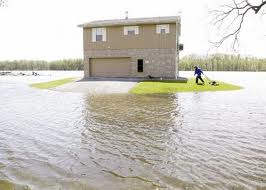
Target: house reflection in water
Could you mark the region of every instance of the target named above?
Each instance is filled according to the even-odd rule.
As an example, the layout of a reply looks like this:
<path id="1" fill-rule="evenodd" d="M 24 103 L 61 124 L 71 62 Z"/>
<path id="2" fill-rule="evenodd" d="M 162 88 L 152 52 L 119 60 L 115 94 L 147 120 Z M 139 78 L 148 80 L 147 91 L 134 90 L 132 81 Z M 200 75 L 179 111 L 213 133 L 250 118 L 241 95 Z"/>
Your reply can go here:
<path id="1" fill-rule="evenodd" d="M 90 160 L 92 158 L 103 174 L 98 174 L 104 176 L 106 183 L 115 183 L 123 189 L 131 186 L 148 189 L 156 187 L 162 187 L 174 178 L 169 176 L 174 169 L 172 163 L 176 161 L 173 155 L 177 153 L 176 145 L 183 142 L 178 136 L 179 129 L 182 129 L 182 113 L 181 115 L 177 96 L 163 95 L 148 96 L 122 95 L 98 95 L 86 97 L 86 108 L 84 112 L 85 119 L 84 130 L 82 134 L 82 143 L 87 144 L 91 151 Z M 182 182 L 177 179 L 174 179 L 175 186 L 182 186 Z"/>

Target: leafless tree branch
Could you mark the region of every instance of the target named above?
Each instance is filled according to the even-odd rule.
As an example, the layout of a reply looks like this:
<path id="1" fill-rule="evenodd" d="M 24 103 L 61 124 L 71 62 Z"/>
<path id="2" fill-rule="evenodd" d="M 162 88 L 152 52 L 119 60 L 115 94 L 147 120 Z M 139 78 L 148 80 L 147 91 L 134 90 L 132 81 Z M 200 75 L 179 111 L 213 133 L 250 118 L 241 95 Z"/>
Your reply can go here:
<path id="1" fill-rule="evenodd" d="M 3 7 L 7 5 L 7 0 L 0 0 L 0 7 Z"/>
<path id="2" fill-rule="evenodd" d="M 261 0 L 261 1 L 258 5 L 254 5 L 249 2 L 249 0 L 232 0 L 231 4 L 221 6 L 220 9 L 211 11 L 211 13 L 214 17 L 212 24 L 220 31 L 221 31 L 223 27 L 224 32 L 220 40 L 215 42 L 211 42 L 217 47 L 220 47 L 225 41 L 229 39 L 233 39 L 232 46 L 234 50 L 237 44 L 238 46 L 238 37 L 246 17 L 249 12 L 252 12 L 256 14 L 260 12 L 261 10 L 264 14 L 262 7 L 266 5 L 266 0 Z"/>

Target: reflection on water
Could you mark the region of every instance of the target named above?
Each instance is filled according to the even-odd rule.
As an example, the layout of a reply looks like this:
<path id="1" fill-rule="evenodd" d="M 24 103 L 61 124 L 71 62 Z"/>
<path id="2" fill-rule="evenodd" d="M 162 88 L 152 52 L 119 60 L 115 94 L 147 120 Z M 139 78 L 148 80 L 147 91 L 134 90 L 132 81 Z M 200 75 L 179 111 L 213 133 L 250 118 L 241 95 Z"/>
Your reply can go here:
<path id="1" fill-rule="evenodd" d="M 85 115 L 86 125 L 85 123 L 86 130 L 82 133 L 83 137 L 83 142 L 93 142 L 93 150 L 97 157 L 95 160 L 106 174 L 110 174 L 116 184 L 127 182 L 129 186 L 127 188 L 132 186 L 146 189 L 158 187 L 166 187 L 164 181 L 168 179 L 166 173 L 171 173 L 172 167 L 170 167 L 169 153 L 168 145 L 171 141 L 173 131 L 177 132 L 182 126 L 182 116 L 179 111 L 178 100 L 175 96 L 141 96 L 115 95 L 109 96 L 104 95 L 100 96 L 87 96 L 87 114 Z"/>
<path id="2" fill-rule="evenodd" d="M 181 93 L 173 95 L 163 95 L 137 96 L 124 94 L 116 95 L 86 95 L 33 89 L 22 83 L 16 82 L 0 82 L 0 190 L 12 189 L 21 190 L 54 190 L 65 189 L 69 190 L 112 189 L 210 189 L 262 189 L 266 187 L 266 108 L 265 87 L 257 88 L 253 85 L 256 81 L 258 76 L 249 73 L 249 81 L 244 81 L 246 74 L 238 74 L 237 79 L 234 74 L 230 79 L 245 87 L 245 90 L 231 92 Z M 266 82 L 265 75 L 259 75 L 261 82 Z M 227 79 L 231 76 L 226 73 Z"/>

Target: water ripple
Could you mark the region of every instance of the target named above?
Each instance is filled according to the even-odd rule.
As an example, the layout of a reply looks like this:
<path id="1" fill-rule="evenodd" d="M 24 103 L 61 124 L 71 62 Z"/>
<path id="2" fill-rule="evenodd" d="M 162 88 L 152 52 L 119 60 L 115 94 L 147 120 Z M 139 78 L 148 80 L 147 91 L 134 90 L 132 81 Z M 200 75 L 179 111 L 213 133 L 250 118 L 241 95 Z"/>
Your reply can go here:
<path id="1" fill-rule="evenodd" d="M 158 189 L 220 189 L 266 189 L 266 121 L 264 117 L 266 113 L 266 98 L 263 90 L 254 91 L 252 84 L 246 84 L 245 90 L 236 92 L 198 93 L 184 93 L 172 95 L 158 95 L 140 96 L 120 94 L 112 95 L 83 95 L 71 93 L 62 93 L 46 90 L 42 91 L 30 88 L 26 85 L 16 82 L 4 82 L 0 81 L 0 189 L 6 187 L 21 189 L 41 190 L 57 190 L 62 189 L 73 190 L 108 189 L 112 190 L 137 189 L 153 190 Z M 250 75 L 250 80 L 257 80 Z M 240 80 L 245 76 L 239 75 Z"/>

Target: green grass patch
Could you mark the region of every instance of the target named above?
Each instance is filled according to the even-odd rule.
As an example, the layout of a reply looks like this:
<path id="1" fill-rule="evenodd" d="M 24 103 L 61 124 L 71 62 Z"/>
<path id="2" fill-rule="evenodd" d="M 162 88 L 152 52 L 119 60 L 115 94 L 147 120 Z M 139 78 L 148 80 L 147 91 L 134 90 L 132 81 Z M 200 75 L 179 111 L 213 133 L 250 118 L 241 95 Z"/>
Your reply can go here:
<path id="1" fill-rule="evenodd" d="M 242 87 L 226 83 L 220 81 L 216 81 L 220 84 L 218 86 L 214 86 L 209 84 L 205 78 L 205 85 L 197 85 L 194 78 L 189 78 L 191 79 L 188 79 L 187 83 L 183 83 L 172 81 L 143 81 L 139 83 L 132 88 L 130 92 L 130 93 L 137 94 L 169 94 L 179 92 L 193 92 L 214 91 L 219 91 L 238 90 L 242 88 Z"/>
<path id="2" fill-rule="evenodd" d="M 54 88 L 61 85 L 72 82 L 77 78 L 66 78 L 64 79 L 63 79 L 51 81 L 39 83 L 35 83 L 30 85 L 32 87 L 42 89 L 47 89 Z"/>

